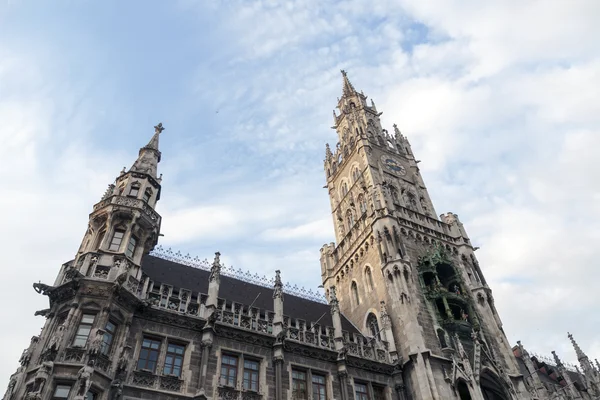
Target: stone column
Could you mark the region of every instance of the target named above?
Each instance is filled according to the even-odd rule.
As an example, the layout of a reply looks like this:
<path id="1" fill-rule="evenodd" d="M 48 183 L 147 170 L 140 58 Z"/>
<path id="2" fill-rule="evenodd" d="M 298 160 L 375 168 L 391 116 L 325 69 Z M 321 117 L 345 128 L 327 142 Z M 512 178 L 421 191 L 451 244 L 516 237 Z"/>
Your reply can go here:
<path id="1" fill-rule="evenodd" d="M 283 373 L 284 353 L 283 346 L 287 333 L 287 329 L 283 325 L 283 286 L 280 275 L 280 271 L 277 269 L 275 280 L 273 296 L 273 308 L 274 312 L 273 327 L 273 333 L 275 336 L 275 342 L 273 348 L 273 361 L 275 369 L 276 400 L 283 400 Z"/>
<path id="2" fill-rule="evenodd" d="M 348 374 L 344 364 L 344 368 L 342 370 L 338 370 L 338 376 L 340 384 L 340 386 L 341 400 L 351 400 L 349 399 L 348 390 Z"/>
<path id="3" fill-rule="evenodd" d="M 392 359 L 392 361 L 396 361 L 398 358 L 397 350 L 394 337 L 393 336 L 392 328 L 391 319 L 389 315 L 384 301 L 380 301 L 380 319 L 382 323 L 383 333 L 384 340 L 388 343 L 388 350 Z"/>

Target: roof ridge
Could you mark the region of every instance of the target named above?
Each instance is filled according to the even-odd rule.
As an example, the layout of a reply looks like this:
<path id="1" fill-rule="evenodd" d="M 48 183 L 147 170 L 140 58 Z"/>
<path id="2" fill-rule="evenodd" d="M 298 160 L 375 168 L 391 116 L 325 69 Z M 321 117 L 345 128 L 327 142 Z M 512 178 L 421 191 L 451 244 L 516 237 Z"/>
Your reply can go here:
<path id="1" fill-rule="evenodd" d="M 184 255 L 179 251 L 174 252 L 171 248 L 165 248 L 161 245 L 155 247 L 150 253 L 150 255 L 165 260 L 195 268 L 210 271 L 211 267 L 211 263 L 206 259 L 201 259 L 198 257 L 193 257 L 188 253 Z M 240 268 L 237 269 L 232 266 L 227 266 L 221 263 L 221 274 L 241 281 L 272 289 L 275 282 L 274 277 L 269 278 L 265 275 L 261 276 L 248 270 L 244 271 Z M 286 282 L 283 286 L 283 292 L 287 294 L 323 304 L 328 304 L 324 294 L 319 292 Z"/>

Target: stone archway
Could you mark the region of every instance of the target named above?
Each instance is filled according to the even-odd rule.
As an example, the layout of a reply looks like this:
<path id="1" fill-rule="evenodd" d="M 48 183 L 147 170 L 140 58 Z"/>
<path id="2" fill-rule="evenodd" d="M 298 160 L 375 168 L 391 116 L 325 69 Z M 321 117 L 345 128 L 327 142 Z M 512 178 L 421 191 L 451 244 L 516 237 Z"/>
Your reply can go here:
<path id="1" fill-rule="evenodd" d="M 464 380 L 459 380 L 456 385 L 456 389 L 460 400 L 472 400 L 472 398 L 468 386 Z"/>
<path id="2" fill-rule="evenodd" d="M 488 370 L 482 372 L 480 379 L 480 385 L 484 400 L 510 400 L 511 398 L 508 394 L 502 382 L 496 375 L 492 373 Z"/>

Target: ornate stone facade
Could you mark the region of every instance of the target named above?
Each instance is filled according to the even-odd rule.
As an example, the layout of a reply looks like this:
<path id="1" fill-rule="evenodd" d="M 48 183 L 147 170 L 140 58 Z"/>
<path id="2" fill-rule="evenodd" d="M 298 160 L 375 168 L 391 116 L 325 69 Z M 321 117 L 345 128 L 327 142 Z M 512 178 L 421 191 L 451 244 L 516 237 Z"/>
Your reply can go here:
<path id="1" fill-rule="evenodd" d="M 326 296 L 283 283 L 280 270 L 271 279 L 222 265 L 218 251 L 212 263 L 156 247 L 162 218 L 154 209 L 161 191 L 159 138 L 164 128 L 161 123 L 129 171 L 123 171 L 93 208 L 81 246 L 74 259 L 63 265 L 53 285 L 35 283 L 33 289 L 49 298 L 49 308 L 36 312 L 47 319 L 40 335 L 33 337 L 21 356 L 19 369 L 13 374 L 3 400 L 29 399 L 104 400 L 133 399 L 308 399 L 315 400 L 504 399 L 597 398 L 600 381 L 597 369 L 573 341 L 584 372 L 572 372 L 557 359 L 551 366 L 529 355 L 521 345 L 509 347 L 489 289 L 461 221 L 452 212 L 437 218 L 408 141 L 394 125 L 394 136 L 382 129 L 374 102 L 369 106 L 343 73 L 343 94 L 333 120 L 340 139 L 333 153 L 327 145 L 325 166 L 337 241 L 321 249 L 322 275 Z"/>

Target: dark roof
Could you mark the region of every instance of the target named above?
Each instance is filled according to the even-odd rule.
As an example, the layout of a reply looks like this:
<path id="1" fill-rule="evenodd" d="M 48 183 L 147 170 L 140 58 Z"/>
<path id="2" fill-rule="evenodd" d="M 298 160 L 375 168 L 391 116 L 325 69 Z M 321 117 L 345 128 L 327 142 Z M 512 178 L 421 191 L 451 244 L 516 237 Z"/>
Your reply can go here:
<path id="1" fill-rule="evenodd" d="M 142 261 L 142 268 L 145 274 L 156 283 L 167 284 L 177 288 L 184 288 L 196 293 L 208 294 L 209 271 L 181 264 L 150 255 L 146 255 Z M 219 290 L 219 298 L 246 305 L 250 305 L 256 297 L 253 307 L 269 311 L 273 311 L 273 288 L 266 287 L 246 282 L 229 276 L 221 275 Z M 284 298 L 284 315 L 297 319 L 301 319 L 309 323 L 319 321 L 320 326 L 333 326 L 329 305 L 285 293 Z M 342 315 L 342 329 L 351 333 L 360 333 L 352 323 Z"/>
<path id="2" fill-rule="evenodd" d="M 539 371 L 538 375 L 541 381 L 544 383 L 560 387 L 564 387 L 560 383 L 541 371 Z M 532 374 L 528 370 L 521 356 L 517 355 L 516 357 L 521 374 L 523 374 L 526 378 Z M 581 376 L 576 372 L 566 370 L 572 382 L 579 383 L 580 387 L 577 387 L 578 391 L 583 386 L 581 382 Z M 558 375 L 558 367 L 544 363 L 540 362 L 537 367 L 541 367 L 542 363 L 546 366 L 545 370 L 547 371 L 550 369 L 555 370 Z M 533 356 L 531 358 L 535 365 L 538 359 Z"/>

